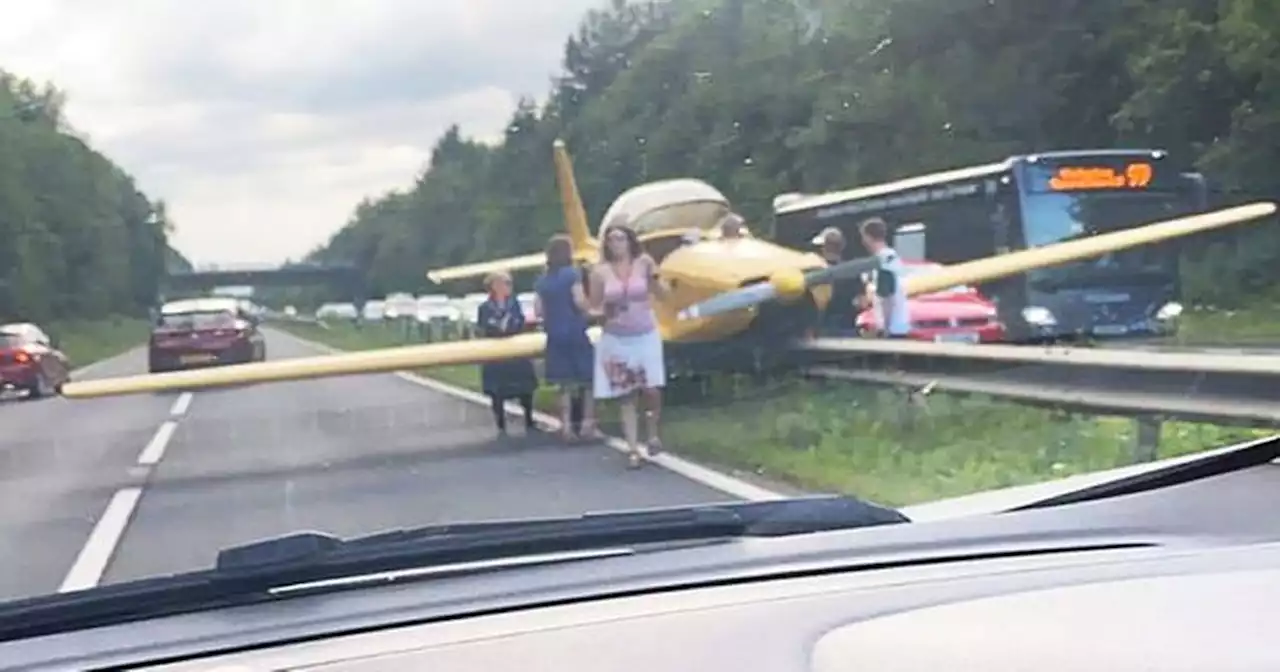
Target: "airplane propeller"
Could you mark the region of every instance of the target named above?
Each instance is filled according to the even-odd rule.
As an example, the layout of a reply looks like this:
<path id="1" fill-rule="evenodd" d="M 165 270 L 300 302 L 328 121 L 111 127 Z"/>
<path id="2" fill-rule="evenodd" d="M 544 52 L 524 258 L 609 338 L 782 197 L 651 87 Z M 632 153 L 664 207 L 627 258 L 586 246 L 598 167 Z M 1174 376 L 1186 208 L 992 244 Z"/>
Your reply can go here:
<path id="1" fill-rule="evenodd" d="M 776 273 L 766 281 L 760 282 L 717 295 L 707 300 L 690 306 L 681 311 L 678 316 L 683 320 L 710 317 L 750 307 L 779 298 L 785 301 L 794 300 L 812 288 L 863 274 L 878 269 L 880 265 L 879 259 L 875 257 L 865 257 L 806 272 L 790 268 Z"/>

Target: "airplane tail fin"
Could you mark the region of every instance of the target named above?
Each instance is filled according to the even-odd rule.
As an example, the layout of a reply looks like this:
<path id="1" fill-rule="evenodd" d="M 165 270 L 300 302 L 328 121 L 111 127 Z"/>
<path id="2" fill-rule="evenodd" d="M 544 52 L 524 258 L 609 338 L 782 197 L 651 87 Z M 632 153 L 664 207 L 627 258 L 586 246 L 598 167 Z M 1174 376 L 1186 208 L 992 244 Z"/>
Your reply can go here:
<path id="1" fill-rule="evenodd" d="M 580 261 L 595 259 L 597 244 L 590 232 L 586 213 L 576 181 L 573 166 L 564 141 L 557 138 L 553 146 L 556 177 L 564 215 L 565 229 L 572 242 L 575 255 Z"/>
<path id="2" fill-rule="evenodd" d="M 575 259 L 579 262 L 595 262 L 598 257 L 598 246 L 590 232 L 585 211 L 576 182 L 570 157 L 562 139 L 554 142 L 554 158 L 556 177 L 564 214 L 565 230 L 571 240 Z M 544 266 L 546 258 L 542 252 L 434 270 L 428 272 L 427 277 L 437 283 L 465 278 L 481 276 L 494 271 L 532 270 Z"/>

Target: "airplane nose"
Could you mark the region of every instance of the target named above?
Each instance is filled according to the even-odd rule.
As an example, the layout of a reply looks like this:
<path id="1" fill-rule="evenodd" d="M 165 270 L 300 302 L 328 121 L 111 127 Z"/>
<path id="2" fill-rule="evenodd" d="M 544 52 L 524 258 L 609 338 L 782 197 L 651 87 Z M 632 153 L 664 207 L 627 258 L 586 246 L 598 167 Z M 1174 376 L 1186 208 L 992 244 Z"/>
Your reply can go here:
<path id="1" fill-rule="evenodd" d="M 845 262 L 828 267 L 804 272 L 797 269 L 788 269 L 774 273 L 767 281 L 760 282 L 715 296 L 705 301 L 688 307 L 679 314 L 679 319 L 691 319 L 701 317 L 709 317 L 750 307 L 775 299 L 793 300 L 803 295 L 805 291 L 843 279 L 856 276 L 880 267 L 878 258 L 868 257 Z"/>

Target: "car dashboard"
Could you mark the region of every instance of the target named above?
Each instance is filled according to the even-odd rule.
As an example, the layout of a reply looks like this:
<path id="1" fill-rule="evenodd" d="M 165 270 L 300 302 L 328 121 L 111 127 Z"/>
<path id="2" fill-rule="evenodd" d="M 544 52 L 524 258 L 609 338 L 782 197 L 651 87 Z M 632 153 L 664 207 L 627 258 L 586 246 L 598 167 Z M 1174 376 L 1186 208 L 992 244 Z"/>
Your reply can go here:
<path id="1" fill-rule="evenodd" d="M 301 670 L 360 672 L 383 670 L 691 670 L 934 671 L 1221 670 L 1280 670 L 1280 650 L 1268 646 L 1272 616 L 1280 616 L 1280 522 L 1272 515 L 1280 501 L 1280 467 L 1268 465 L 1145 493 L 1054 508 L 788 537 L 737 540 L 320 594 L 0 643 L 0 660 L 16 669 Z"/>

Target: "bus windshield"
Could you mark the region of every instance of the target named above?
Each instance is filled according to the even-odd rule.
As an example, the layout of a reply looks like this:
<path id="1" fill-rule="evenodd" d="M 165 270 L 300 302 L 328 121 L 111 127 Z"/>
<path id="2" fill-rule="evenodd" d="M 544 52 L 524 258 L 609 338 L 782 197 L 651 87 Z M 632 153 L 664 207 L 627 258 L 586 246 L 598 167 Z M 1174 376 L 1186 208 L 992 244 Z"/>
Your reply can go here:
<path id="1" fill-rule="evenodd" d="M 1186 214 L 1191 209 L 1187 200 L 1176 192 L 1142 193 L 1115 191 L 1081 191 L 1069 193 L 1034 193 L 1025 195 L 1023 218 L 1027 248 L 1033 248 L 1140 226 Z M 1079 286 L 1111 281 L 1153 283 L 1170 282 L 1177 272 L 1177 256 L 1168 245 L 1146 245 L 1112 253 L 1099 258 L 1029 272 L 1032 283 L 1059 286 Z"/>

